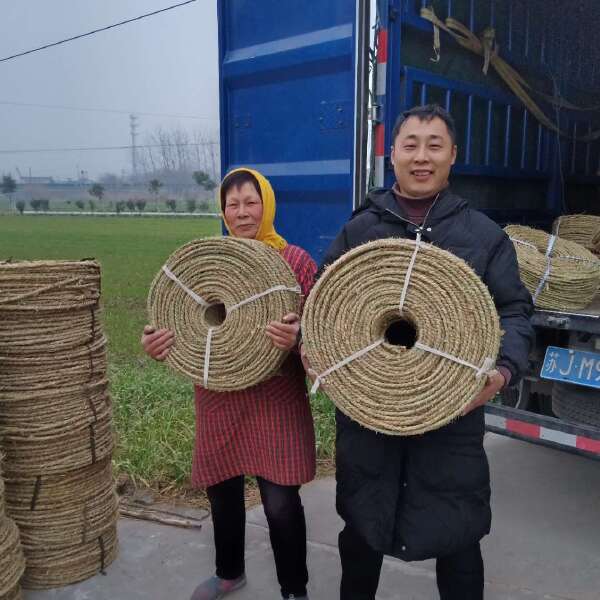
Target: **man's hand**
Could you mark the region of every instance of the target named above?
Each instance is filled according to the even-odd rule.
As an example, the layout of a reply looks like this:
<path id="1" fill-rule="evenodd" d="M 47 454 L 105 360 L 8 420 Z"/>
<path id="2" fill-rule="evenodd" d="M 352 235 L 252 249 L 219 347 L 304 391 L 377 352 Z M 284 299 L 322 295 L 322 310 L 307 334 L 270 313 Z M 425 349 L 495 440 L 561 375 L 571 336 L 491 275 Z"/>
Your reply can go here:
<path id="1" fill-rule="evenodd" d="M 462 414 L 464 416 L 473 410 L 484 405 L 498 393 L 503 387 L 505 383 L 505 377 L 497 370 L 495 369 L 487 373 L 487 381 L 485 386 L 472 402 L 466 406 Z"/>
<path id="2" fill-rule="evenodd" d="M 274 321 L 268 324 L 266 328 L 266 333 L 271 339 L 275 347 L 284 351 L 288 351 L 295 347 L 300 326 L 300 319 L 298 315 L 294 313 L 289 313 L 283 317 L 281 322 Z"/>
<path id="3" fill-rule="evenodd" d="M 147 324 L 144 328 L 141 343 L 146 354 L 158 361 L 163 361 L 169 353 L 174 342 L 174 334 L 171 330 L 163 329 L 156 330 Z"/>

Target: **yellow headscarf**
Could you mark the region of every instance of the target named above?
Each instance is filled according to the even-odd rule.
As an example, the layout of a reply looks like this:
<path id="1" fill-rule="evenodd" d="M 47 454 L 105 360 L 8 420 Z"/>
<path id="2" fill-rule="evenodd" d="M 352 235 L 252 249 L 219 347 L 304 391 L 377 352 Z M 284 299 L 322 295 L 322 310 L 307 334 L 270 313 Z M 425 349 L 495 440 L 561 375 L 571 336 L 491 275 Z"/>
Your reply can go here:
<path id="1" fill-rule="evenodd" d="M 278 250 L 283 250 L 287 245 L 287 241 L 276 232 L 274 228 L 274 222 L 276 205 L 274 191 L 269 181 L 261 174 L 257 171 L 246 167 L 242 167 L 231 171 L 226 175 L 223 181 L 233 173 L 244 171 L 249 173 L 255 177 L 258 182 L 261 193 L 263 209 L 262 219 L 257 233 L 255 239 L 260 241 Z M 221 213 L 225 226 L 230 234 L 232 234 L 224 215 L 224 200 L 221 189 L 219 192 L 220 199 Z"/>

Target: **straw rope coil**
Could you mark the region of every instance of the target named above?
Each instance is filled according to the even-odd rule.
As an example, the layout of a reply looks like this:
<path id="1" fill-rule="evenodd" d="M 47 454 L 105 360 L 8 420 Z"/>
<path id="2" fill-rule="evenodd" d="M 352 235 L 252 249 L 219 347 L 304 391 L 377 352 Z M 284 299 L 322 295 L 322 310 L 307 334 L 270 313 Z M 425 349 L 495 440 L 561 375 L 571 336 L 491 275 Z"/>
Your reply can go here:
<path id="1" fill-rule="evenodd" d="M 7 394 L 0 393 L 0 430 L 3 436 L 3 446 L 7 459 L 7 470 L 20 476 L 56 473 L 77 469 L 93 464 L 111 455 L 113 446 L 112 410 L 106 378 L 81 386 L 69 386 L 62 389 L 43 390 L 34 394 L 22 392 Z"/>
<path id="2" fill-rule="evenodd" d="M 64 586 L 84 580 L 104 570 L 115 560 L 118 551 L 116 525 L 115 523 L 112 527 L 96 539 L 83 544 L 56 549 L 46 549 L 42 548 L 26 549 L 27 566 L 22 581 L 23 588 L 32 589 L 45 589 Z"/>
<path id="3" fill-rule="evenodd" d="M 281 319 L 288 313 L 299 312 L 300 290 L 292 270 L 278 252 L 258 241 L 227 237 L 192 241 L 180 248 L 170 256 L 165 266 L 155 277 L 148 294 L 148 311 L 151 324 L 157 328 L 166 328 L 175 331 L 175 342 L 166 360 L 169 366 L 206 388 L 217 391 L 231 391 L 246 388 L 267 379 L 276 373 L 287 354 L 275 347 L 265 333 L 268 322 Z"/>
<path id="4" fill-rule="evenodd" d="M 600 253 L 600 216 L 583 214 L 562 215 L 553 222 L 553 234 L 567 240 L 575 242 L 583 246 L 590 251 L 594 253 Z"/>
<path id="5" fill-rule="evenodd" d="M 14 588 L 5 594 L 0 594 L 0 600 L 22 600 L 23 599 L 21 588 L 18 583 Z"/>
<path id="6" fill-rule="evenodd" d="M 504 229 L 513 242 L 517 255 L 521 279 L 532 295 L 535 305 L 539 308 L 558 310 L 576 310 L 584 308 L 591 303 L 600 282 L 600 263 L 594 255 L 580 244 L 551 235 L 543 231 L 516 225 L 509 225 Z"/>
<path id="7" fill-rule="evenodd" d="M 15 522 L 5 516 L 0 516 L 0 599 L 9 598 L 13 597 L 18 598 L 20 593 L 19 586 L 19 581 L 25 569 L 25 561 L 19 540 L 19 532 Z"/>
<path id="8" fill-rule="evenodd" d="M 110 457 L 100 462 L 80 470 L 56 475 L 45 475 L 33 478 L 6 478 L 6 494 L 7 510 L 20 529 L 22 543 L 27 552 L 37 548 L 62 548 L 86 543 L 97 538 L 112 527 L 116 521 L 118 506 L 115 492 Z"/>
<path id="9" fill-rule="evenodd" d="M 113 444 L 112 410 L 107 381 L 106 340 L 102 331 L 100 306 L 100 267 L 95 261 L 85 260 L 0 263 L 0 442 L 6 455 L 5 492 L 6 510 L 19 526 L 27 565 L 23 581 L 24 587 L 46 588 L 78 582 L 96 573 L 112 561 L 116 552 L 116 525 L 118 511 L 110 460 Z"/>
<path id="10" fill-rule="evenodd" d="M 485 384 L 484 373 L 492 368 L 500 343 L 499 318 L 487 288 L 465 262 L 450 253 L 430 245 L 407 240 L 385 239 L 365 244 L 350 251 L 328 267 L 313 289 L 305 305 L 302 323 L 303 341 L 312 368 L 326 386 L 326 392 L 341 411 L 365 427 L 387 434 L 407 435 L 418 434 L 441 427 L 459 416 Z M 387 331 L 403 321 L 415 328 L 416 342 L 411 348 L 390 343 L 385 336 Z"/>
<path id="11" fill-rule="evenodd" d="M 1 470 L 0 473 L 0 600 L 16 600 L 21 598 L 21 593 L 19 582 L 25 568 L 25 560 L 20 542 L 18 529 L 14 521 L 7 517 L 5 511 L 5 501 L 4 497 L 5 491 Z M 3 460 L 0 454 L 0 462 Z"/>

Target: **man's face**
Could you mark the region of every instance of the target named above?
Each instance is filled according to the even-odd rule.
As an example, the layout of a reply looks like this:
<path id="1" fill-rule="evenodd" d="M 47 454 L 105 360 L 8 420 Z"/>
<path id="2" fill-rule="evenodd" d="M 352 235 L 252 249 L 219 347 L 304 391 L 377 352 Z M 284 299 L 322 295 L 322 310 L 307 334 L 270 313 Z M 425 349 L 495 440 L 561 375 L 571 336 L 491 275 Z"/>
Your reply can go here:
<path id="1" fill-rule="evenodd" d="M 247 182 L 237 188 L 234 186 L 226 193 L 225 202 L 224 216 L 227 223 L 233 236 L 249 239 L 255 238 L 261 223 L 263 211 L 263 207 L 261 198 L 256 189 L 251 183 Z"/>
<path id="2" fill-rule="evenodd" d="M 457 147 L 452 142 L 446 125 L 442 119 L 435 117 L 428 121 L 412 116 L 403 123 L 391 149 L 391 159 L 400 193 L 408 198 L 423 198 L 430 197 L 446 187 L 451 167 L 456 161 Z"/>

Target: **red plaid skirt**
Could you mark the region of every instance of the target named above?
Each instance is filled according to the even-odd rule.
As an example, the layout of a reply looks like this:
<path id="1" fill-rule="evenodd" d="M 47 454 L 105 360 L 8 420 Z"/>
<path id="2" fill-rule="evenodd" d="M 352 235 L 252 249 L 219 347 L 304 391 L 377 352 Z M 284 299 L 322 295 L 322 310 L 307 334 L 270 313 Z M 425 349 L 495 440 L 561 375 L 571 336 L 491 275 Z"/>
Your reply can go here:
<path id="1" fill-rule="evenodd" d="M 314 428 L 305 381 L 305 375 L 298 353 L 291 353 L 276 376 L 248 389 L 235 392 L 216 392 L 195 386 L 196 421 L 196 439 L 192 471 L 192 482 L 197 487 L 206 487 L 239 475 L 256 475 L 281 485 L 298 485 L 312 480 L 316 473 Z M 307 253 L 299 247 L 288 245 L 282 252 L 282 256 L 291 265 L 305 297 L 309 294 L 317 266 Z"/>

